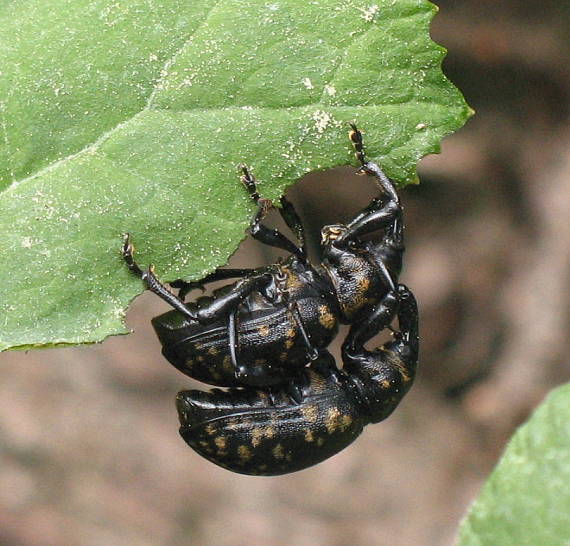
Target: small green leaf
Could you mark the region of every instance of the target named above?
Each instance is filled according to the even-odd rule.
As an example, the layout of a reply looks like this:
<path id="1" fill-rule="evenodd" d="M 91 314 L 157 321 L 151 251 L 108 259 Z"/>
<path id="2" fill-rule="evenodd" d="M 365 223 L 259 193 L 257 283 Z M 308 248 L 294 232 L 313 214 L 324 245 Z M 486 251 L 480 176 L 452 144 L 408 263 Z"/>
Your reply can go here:
<path id="1" fill-rule="evenodd" d="M 253 169 L 265 197 L 275 198 L 305 173 L 355 162 L 346 137 L 347 122 L 355 120 L 366 133 L 367 153 L 401 184 L 414 180 L 416 162 L 425 154 L 438 151 L 441 138 L 461 126 L 471 113 L 458 91 L 443 76 L 440 65 L 445 51 L 429 39 L 429 24 L 436 8 L 425 0 L 378 0 L 373 5 L 362 1 L 314 0 L 243 1 L 135 0 L 111 3 L 105 0 L 71 0 L 56 2 L 13 0 L 0 16 L 0 171 L 0 254 L 4 258 L 0 278 L 0 349 L 92 342 L 125 331 L 123 320 L 126 306 L 142 289 L 142 283 L 128 273 L 118 254 L 124 232 L 132 233 L 141 265 L 153 261 L 162 280 L 196 279 L 224 263 L 243 239 L 252 207 L 238 181 L 238 163 L 245 162 Z"/>
<path id="2" fill-rule="evenodd" d="M 525 425 L 518 430 L 510 441 L 502 458 L 485 485 L 480 495 L 471 508 L 460 529 L 459 546 L 560 546 L 570 544 L 570 383 L 553 391 Z"/>

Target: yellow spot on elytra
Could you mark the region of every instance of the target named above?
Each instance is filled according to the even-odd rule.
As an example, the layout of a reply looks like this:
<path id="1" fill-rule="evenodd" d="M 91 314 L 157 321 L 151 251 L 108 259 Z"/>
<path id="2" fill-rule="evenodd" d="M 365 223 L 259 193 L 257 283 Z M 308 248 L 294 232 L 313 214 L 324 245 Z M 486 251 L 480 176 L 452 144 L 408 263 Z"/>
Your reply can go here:
<path id="1" fill-rule="evenodd" d="M 218 354 L 219 352 L 217 348 L 212 346 L 212 347 L 209 348 L 207 352 L 211 355 L 214 356 Z"/>
<path id="2" fill-rule="evenodd" d="M 263 437 L 263 431 L 260 427 L 255 427 L 251 433 L 251 443 L 254 448 L 258 446 L 260 444 Z"/>
<path id="3" fill-rule="evenodd" d="M 273 455 L 276 459 L 281 459 L 285 458 L 285 452 L 284 452 L 282 444 L 279 443 L 274 447 L 272 451 Z"/>
<path id="4" fill-rule="evenodd" d="M 343 415 L 338 408 L 330 408 L 327 413 L 327 416 L 325 420 L 325 425 L 328 433 L 331 434 L 338 430 L 338 431 L 342 432 L 348 428 L 352 423 L 352 417 L 349 415 Z"/>
<path id="5" fill-rule="evenodd" d="M 271 426 L 267 426 L 265 430 L 265 435 L 269 438 L 273 438 L 275 435 L 275 428 Z"/>
<path id="6" fill-rule="evenodd" d="M 274 437 L 276 432 L 275 428 L 271 426 L 264 427 L 266 428 L 260 427 L 254 427 L 251 436 L 251 442 L 253 447 L 257 447 L 261 442 L 262 438 L 266 438 L 270 439 Z"/>
<path id="7" fill-rule="evenodd" d="M 286 361 L 288 357 L 288 353 L 286 352 L 282 352 L 279 357 L 279 360 L 282 362 Z"/>
<path id="8" fill-rule="evenodd" d="M 214 435 L 216 432 L 216 428 L 214 425 L 210 424 L 208 424 L 205 428 L 206 433 L 209 435 Z"/>
<path id="9" fill-rule="evenodd" d="M 314 436 L 313 432 L 309 430 L 305 432 L 305 436 L 304 437 L 306 442 L 314 442 Z"/>
<path id="10" fill-rule="evenodd" d="M 252 458 L 253 454 L 251 450 L 246 446 L 244 445 L 240 445 L 237 450 L 240 461 L 243 464 L 250 460 Z"/>
<path id="11" fill-rule="evenodd" d="M 321 447 L 325 442 L 324 438 L 320 437 L 319 437 L 316 442 L 318 447 Z"/>
<path id="12" fill-rule="evenodd" d="M 284 346 L 286 349 L 291 349 L 295 343 L 294 340 L 290 339 L 286 340 Z"/>
<path id="13" fill-rule="evenodd" d="M 382 380 L 381 383 L 382 388 L 386 389 L 390 388 L 390 381 L 386 380 Z"/>
<path id="14" fill-rule="evenodd" d="M 386 358 L 388 364 L 399 372 L 404 382 L 408 382 L 412 379 L 409 373 L 409 368 L 404 364 L 399 356 L 395 353 L 391 351 L 384 351 Z"/>
<path id="15" fill-rule="evenodd" d="M 319 317 L 319 322 L 324 328 L 328 329 L 332 329 L 336 324 L 336 319 L 330 311 L 329 307 L 325 305 L 321 305 L 318 307 Z"/>
<path id="16" fill-rule="evenodd" d="M 286 333 L 286 337 L 289 338 L 294 338 L 296 335 L 296 330 L 293 328 L 289 328 Z"/>
<path id="17" fill-rule="evenodd" d="M 270 331 L 270 329 L 268 325 L 263 325 L 258 328 L 258 332 L 262 337 L 266 337 L 269 335 Z"/>
<path id="18" fill-rule="evenodd" d="M 219 436 L 215 438 L 214 442 L 218 448 L 218 449 L 222 450 L 226 449 L 227 445 L 227 440 L 226 438 L 222 436 Z"/>
<path id="19" fill-rule="evenodd" d="M 330 408 L 327 413 L 327 416 L 325 421 L 325 425 L 328 433 L 331 434 L 338 428 L 340 416 L 340 410 L 337 408 Z"/>
<path id="20" fill-rule="evenodd" d="M 301 412 L 304 418 L 310 423 L 315 423 L 318 419 L 318 408 L 317 406 L 313 404 L 306 407 L 301 408 Z"/>
<path id="21" fill-rule="evenodd" d="M 231 362 L 231 357 L 228 355 L 224 357 L 222 364 L 223 367 L 225 371 L 232 372 L 233 370 L 233 366 Z"/>

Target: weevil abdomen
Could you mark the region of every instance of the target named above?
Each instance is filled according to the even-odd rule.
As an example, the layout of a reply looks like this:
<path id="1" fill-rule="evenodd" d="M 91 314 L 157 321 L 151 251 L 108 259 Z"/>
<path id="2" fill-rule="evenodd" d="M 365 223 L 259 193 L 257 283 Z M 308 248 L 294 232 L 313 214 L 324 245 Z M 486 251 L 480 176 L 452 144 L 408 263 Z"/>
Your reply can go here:
<path id="1" fill-rule="evenodd" d="M 219 466 L 239 473 L 253 475 L 279 475 L 304 469 L 325 460 L 343 449 L 358 437 L 366 422 L 358 410 L 357 403 L 345 378 L 313 370 L 306 373 L 307 383 L 302 387 L 303 399 L 299 405 L 283 391 L 273 395 L 252 389 L 224 392 L 181 391 L 178 396 L 177 405 L 181 424 L 180 433 L 187 443 L 201 455 Z"/>
<path id="2" fill-rule="evenodd" d="M 236 356 L 239 364 L 246 364 L 250 371 L 251 383 L 236 377 L 235 368 L 231 360 L 227 324 L 222 321 L 205 327 L 189 320 L 177 311 L 171 311 L 153 319 L 153 325 L 162 344 L 164 356 L 181 371 L 195 379 L 212 385 L 233 387 L 248 384 L 256 386 L 256 377 L 262 377 L 262 386 L 281 384 L 296 376 L 308 362 L 308 349 L 302 334 L 300 327 L 310 330 L 310 342 L 317 347 L 326 347 L 338 332 L 338 322 L 331 304 L 321 297 L 310 297 L 297 300 L 296 304 L 301 325 L 284 305 L 261 308 L 245 304 L 238 315 Z"/>

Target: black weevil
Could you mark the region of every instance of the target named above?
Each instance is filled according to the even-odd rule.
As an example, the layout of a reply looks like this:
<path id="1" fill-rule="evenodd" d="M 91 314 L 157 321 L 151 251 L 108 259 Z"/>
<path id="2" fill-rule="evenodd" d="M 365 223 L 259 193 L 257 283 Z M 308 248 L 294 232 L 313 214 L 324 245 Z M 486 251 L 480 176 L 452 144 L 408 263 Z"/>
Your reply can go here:
<path id="1" fill-rule="evenodd" d="M 417 313 L 408 305 L 398 314 L 402 328 L 401 340 L 415 334 L 415 357 L 405 361 L 386 357 L 385 350 L 373 353 L 364 349 L 364 342 L 389 324 L 396 315 L 402 287 L 397 286 L 404 248 L 402 209 L 394 186 L 377 165 L 365 159 L 361 132 L 353 125 L 349 135 L 361 164 L 358 173 L 374 177 L 381 193 L 347 225 L 328 225 L 321 230 L 321 263 L 315 266 L 308 261 L 302 224 L 292 204 L 283 197 L 279 210 L 286 224 L 296 236 L 297 245 L 277 230 L 268 228 L 261 223 L 272 203 L 260 197 L 253 175 L 244 166 L 241 180 L 258 207 L 249 227 L 253 237 L 266 244 L 283 249 L 291 254 L 287 260 L 259 269 L 219 269 L 196 283 L 177 281 L 170 284 L 180 290 L 176 296 L 157 279 L 151 266 L 143 271 L 134 260 L 130 236 L 126 236 L 122 252 L 129 269 L 143 280 L 148 288 L 170 304 L 175 309 L 152 320 L 163 347 L 163 355 L 183 373 L 211 385 L 246 388 L 223 393 L 217 389 L 208 394 L 192 391 L 180 393 L 178 404 L 183 436 L 192 447 L 211 460 L 235 471 L 256 474 L 276 474 L 294 471 L 319 462 L 346 446 L 371 418 L 360 401 L 348 414 L 355 425 L 342 430 L 342 441 L 332 443 L 327 450 L 315 443 L 319 453 L 293 459 L 294 437 L 299 441 L 302 419 L 309 434 L 322 417 L 303 416 L 308 406 L 334 411 L 340 394 L 366 398 L 368 388 L 361 385 L 356 369 L 392 368 L 405 370 L 405 376 L 411 378 L 417 357 Z M 274 457 L 273 465 L 256 443 L 256 432 L 264 419 L 276 419 L 293 411 L 298 422 L 291 437 L 283 434 L 288 428 L 273 427 L 276 437 L 265 437 L 284 457 Z M 336 334 L 339 323 L 352 324 L 343 346 L 343 360 L 347 371 L 339 372 L 326 348 Z M 237 277 L 242 279 L 193 302 L 184 302 L 186 294 L 192 289 L 214 281 Z M 381 405 L 394 407 L 407 389 L 398 387 L 396 395 L 388 389 Z M 308 403 L 321 388 L 330 393 L 322 398 L 322 406 Z M 362 236 L 378 230 L 383 232 L 379 242 L 363 240 Z M 213 443 L 198 438 L 191 430 L 203 430 Z M 241 417 L 232 429 L 228 410 Z M 354 411 L 362 413 L 360 420 L 354 418 Z M 249 448 L 243 441 L 250 434 Z M 407 289 L 408 301 L 415 301 Z"/>

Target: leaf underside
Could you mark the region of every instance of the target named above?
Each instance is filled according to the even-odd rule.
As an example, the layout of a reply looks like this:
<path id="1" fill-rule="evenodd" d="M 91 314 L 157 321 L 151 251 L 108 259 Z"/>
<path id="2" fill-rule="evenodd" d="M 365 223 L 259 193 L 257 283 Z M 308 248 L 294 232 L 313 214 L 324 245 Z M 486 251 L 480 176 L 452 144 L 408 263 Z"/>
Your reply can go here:
<path id="1" fill-rule="evenodd" d="M 458 544 L 462 546 L 533 546 L 538 545 L 553 546 L 570 544 L 570 383 L 553 391 L 525 425 L 519 428 L 509 443 L 505 452 L 461 526 Z"/>
<path id="2" fill-rule="evenodd" d="M 368 157 L 379 162 L 391 177 L 403 184 L 415 181 L 415 164 L 425 154 L 438 151 L 441 138 L 461 126 L 471 114 L 462 97 L 440 71 L 444 50 L 429 39 L 428 28 L 436 8 L 425 0 L 382 0 L 372 5 L 360 1 L 232 0 L 204 3 L 185 0 L 136 0 L 126 3 L 110 3 L 105 0 L 71 0 L 55 3 L 15 0 L 0 15 L 0 221 L 0 252 L 5 261 L 0 274 L 0 349 L 96 342 L 112 334 L 125 333 L 124 308 L 143 289 L 141 282 L 128 273 L 118 254 L 124 232 L 132 233 L 140 263 L 154 263 L 163 280 L 198 279 L 226 262 L 243 238 L 252 207 L 238 181 L 238 163 L 248 163 L 258 179 L 263 196 L 275 199 L 306 172 L 355 163 L 346 136 L 347 122 L 356 121 L 365 132 Z"/>

